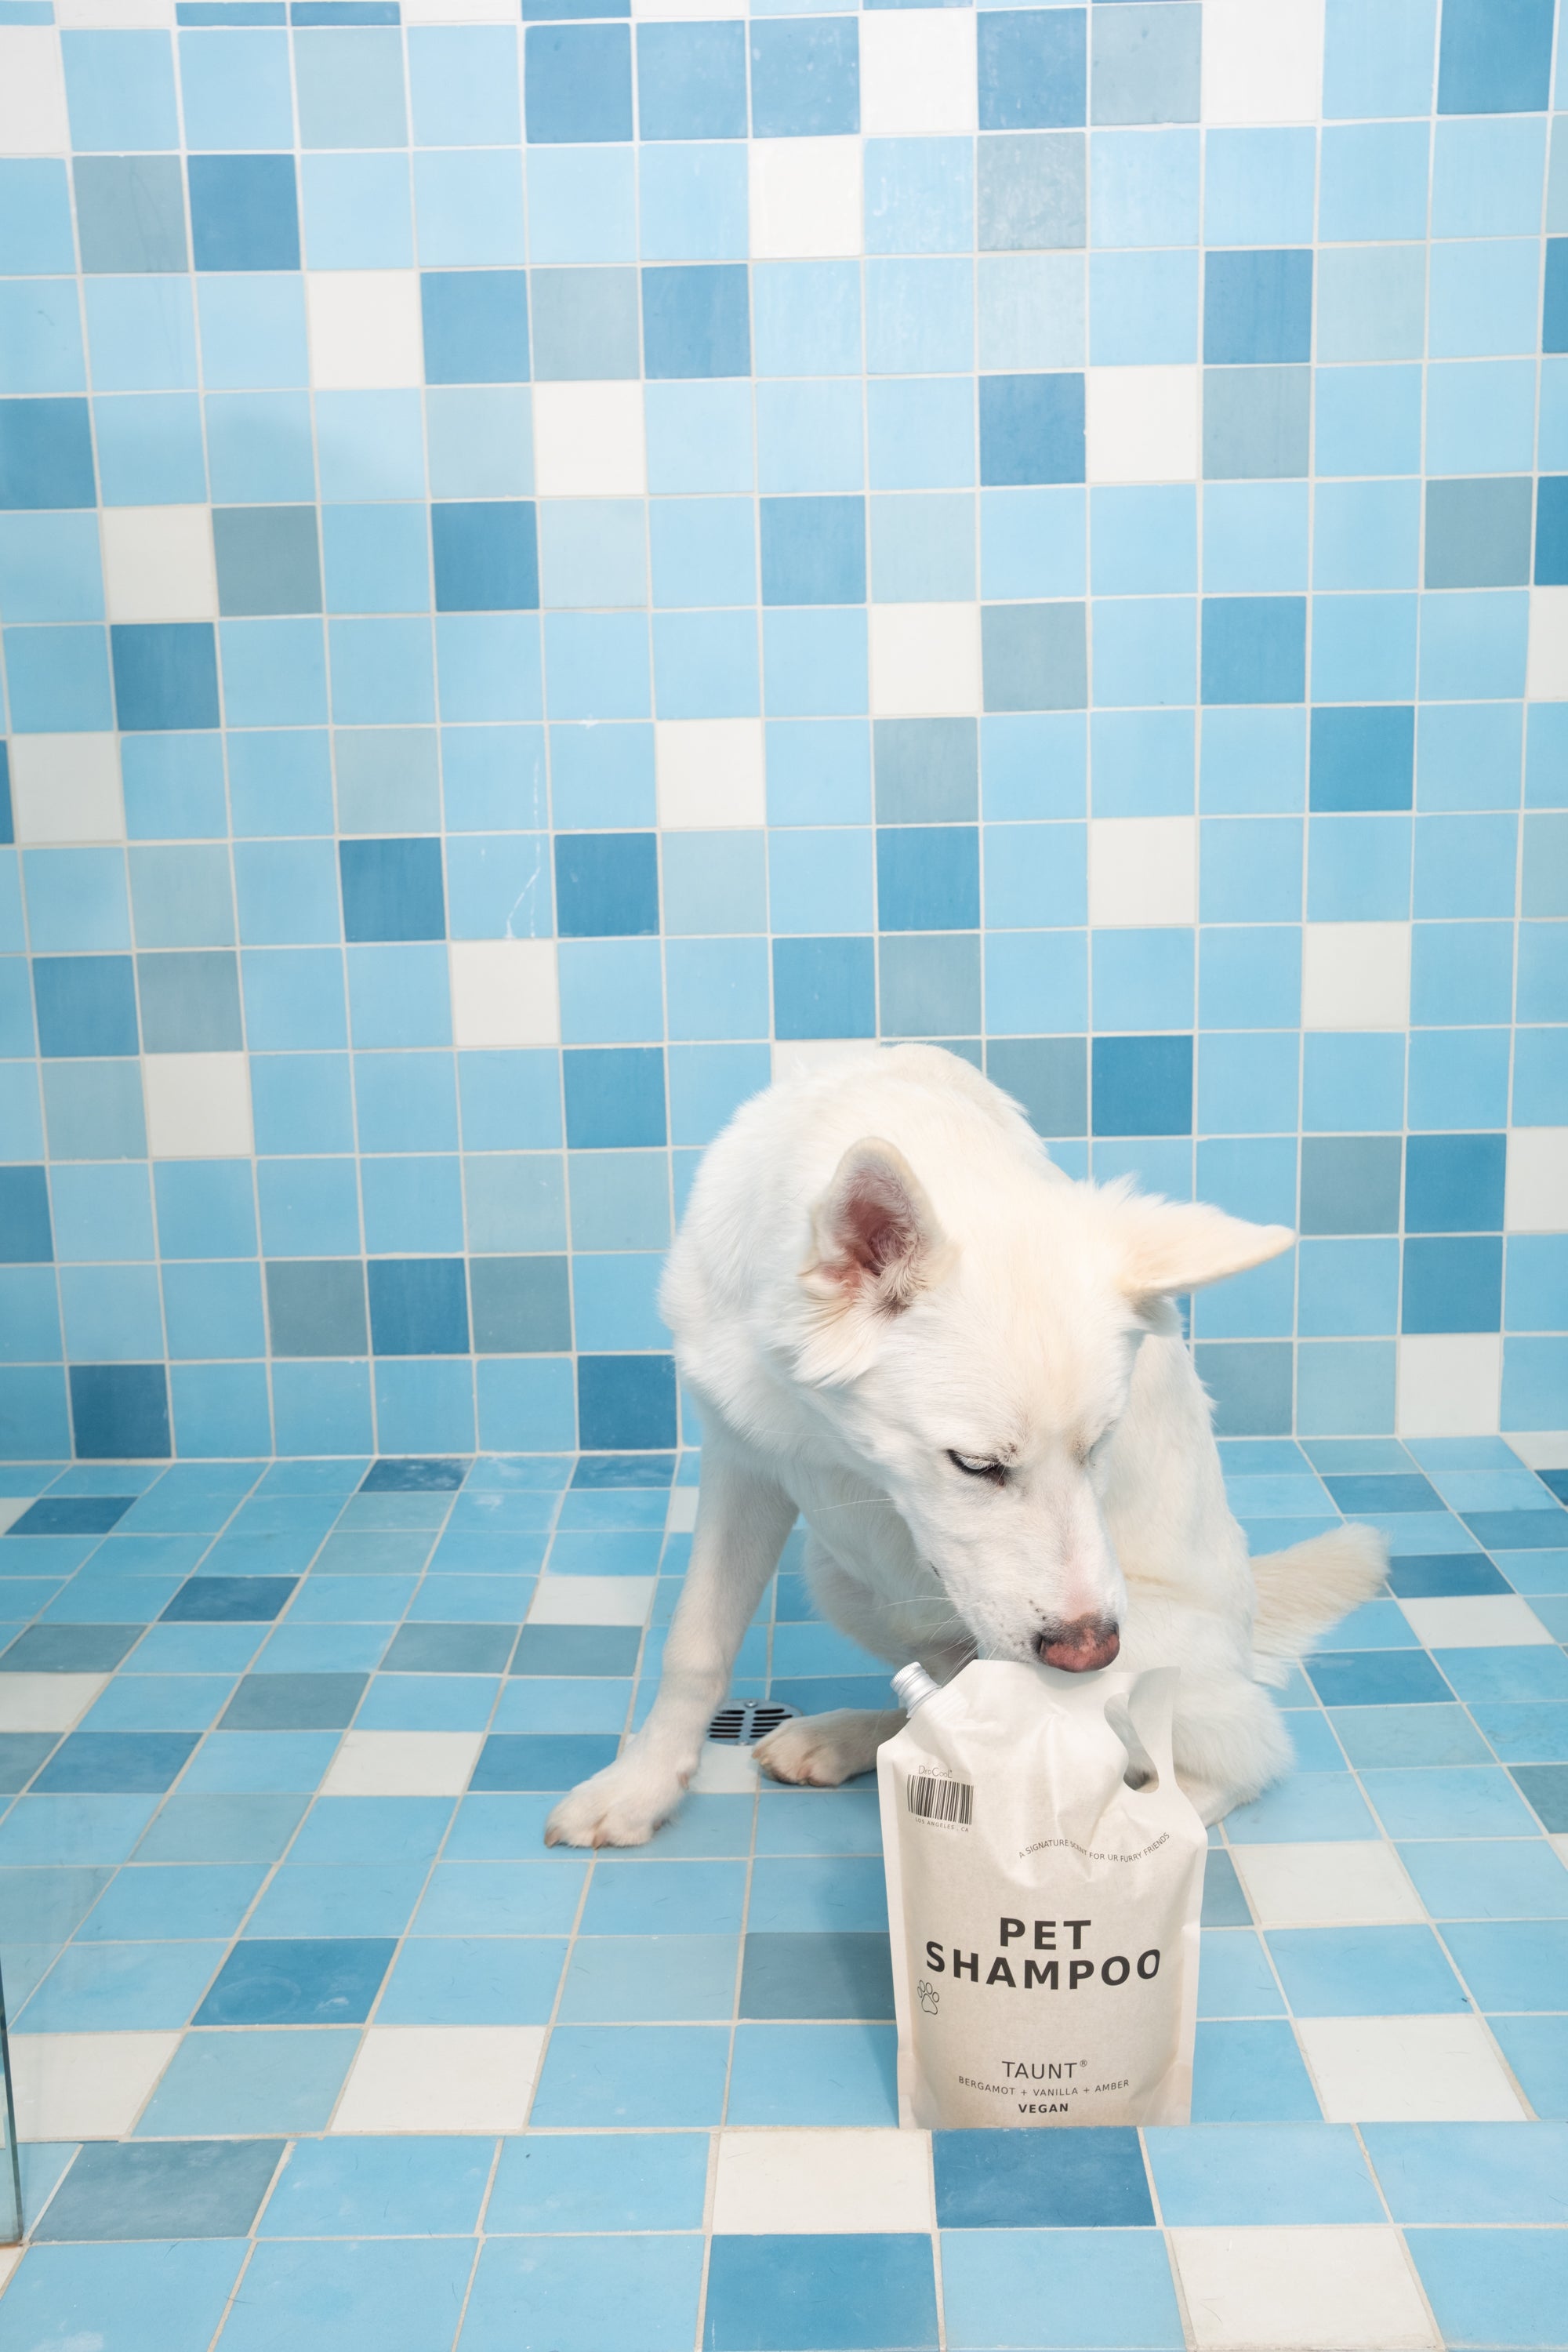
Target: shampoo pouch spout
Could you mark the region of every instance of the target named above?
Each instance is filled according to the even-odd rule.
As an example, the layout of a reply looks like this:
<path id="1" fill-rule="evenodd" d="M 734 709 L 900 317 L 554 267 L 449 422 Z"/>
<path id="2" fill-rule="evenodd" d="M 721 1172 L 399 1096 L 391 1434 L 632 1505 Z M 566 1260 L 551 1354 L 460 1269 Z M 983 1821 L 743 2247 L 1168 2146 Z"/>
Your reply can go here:
<path id="1" fill-rule="evenodd" d="M 1041 1666 L 976 1661 L 938 1690 L 917 1666 L 894 1678 L 910 1721 L 878 1754 L 898 2034 L 900 2123 L 929 2127 L 1174 2124 L 1190 2120 L 1205 1829 L 1176 1780 L 1170 1742 L 1175 1673 L 1117 1669 L 1078 1676 Z"/>

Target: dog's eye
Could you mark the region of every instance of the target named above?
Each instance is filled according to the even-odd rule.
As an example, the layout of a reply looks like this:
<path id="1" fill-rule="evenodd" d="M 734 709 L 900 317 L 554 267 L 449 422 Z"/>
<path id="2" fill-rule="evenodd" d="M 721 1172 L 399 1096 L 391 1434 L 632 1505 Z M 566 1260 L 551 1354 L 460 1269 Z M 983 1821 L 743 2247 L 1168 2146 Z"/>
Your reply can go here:
<path id="1" fill-rule="evenodd" d="M 1006 1473 L 1004 1465 L 994 1459 L 966 1455 L 950 1449 L 948 1458 L 958 1469 L 969 1476 L 988 1478 L 994 1484 L 1002 1485 L 1005 1480 Z"/>

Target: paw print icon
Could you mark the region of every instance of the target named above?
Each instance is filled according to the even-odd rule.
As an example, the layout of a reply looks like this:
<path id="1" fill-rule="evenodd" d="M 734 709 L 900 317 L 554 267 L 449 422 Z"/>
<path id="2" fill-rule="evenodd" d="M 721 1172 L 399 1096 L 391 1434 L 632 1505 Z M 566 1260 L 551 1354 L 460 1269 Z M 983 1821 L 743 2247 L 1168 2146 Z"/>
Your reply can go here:
<path id="1" fill-rule="evenodd" d="M 940 2001 L 940 1990 L 926 1979 L 921 1979 L 917 1985 L 917 1996 L 922 2011 L 928 2014 L 934 2015 L 938 2013 Z"/>

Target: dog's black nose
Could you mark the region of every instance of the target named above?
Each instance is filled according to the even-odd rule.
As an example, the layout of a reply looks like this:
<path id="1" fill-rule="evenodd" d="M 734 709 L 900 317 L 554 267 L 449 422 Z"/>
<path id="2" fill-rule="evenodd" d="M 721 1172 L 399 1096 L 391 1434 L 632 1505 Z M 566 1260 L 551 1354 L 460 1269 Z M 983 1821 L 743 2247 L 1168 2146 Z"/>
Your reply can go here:
<path id="1" fill-rule="evenodd" d="M 1097 1671 L 1114 1662 L 1120 1651 L 1120 1632 L 1116 1622 L 1103 1616 L 1087 1615 L 1069 1621 L 1047 1621 L 1036 1638 L 1036 1651 L 1044 1664 L 1072 1673 Z"/>

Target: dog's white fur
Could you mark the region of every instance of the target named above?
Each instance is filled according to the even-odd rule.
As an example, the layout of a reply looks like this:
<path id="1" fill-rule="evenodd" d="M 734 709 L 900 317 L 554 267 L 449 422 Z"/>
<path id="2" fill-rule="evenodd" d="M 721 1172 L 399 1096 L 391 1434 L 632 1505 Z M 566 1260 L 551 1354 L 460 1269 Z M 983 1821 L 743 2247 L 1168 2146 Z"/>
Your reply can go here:
<path id="1" fill-rule="evenodd" d="M 1349 1527 L 1253 1564 L 1226 1503 L 1208 1408 L 1171 1302 L 1173 1296 L 1263 1262 L 1290 1245 L 1291 1232 L 1063 1177 L 1015 1105 L 961 1059 L 931 1047 L 878 1050 L 775 1087 L 749 1103 L 707 1154 L 665 1276 L 662 1301 L 683 1377 L 703 1411 L 701 1481 L 693 1547 L 652 1713 L 619 1759 L 563 1798 L 547 1824 L 552 1843 L 636 1845 L 670 1815 L 697 1764 L 708 1720 L 725 1696 L 733 1658 L 798 1512 L 808 1527 L 807 1573 L 822 1612 L 852 1638 L 895 1664 L 917 1656 L 941 1679 L 971 1656 L 1027 1660 L 1045 1624 L 1119 1621 L 1126 1664 L 1180 1665 L 1175 1745 L 1179 1776 L 1208 1822 L 1257 1794 L 1290 1766 L 1291 1746 L 1264 1684 L 1382 1580 L 1385 1550 L 1373 1530 Z M 778 1780 L 830 1786 L 868 1769 L 901 1716 L 847 1710 L 789 1722 L 758 1747 L 758 1760 Z M 1000 1466 L 1000 1475 L 966 1475 L 952 1455 Z"/>

